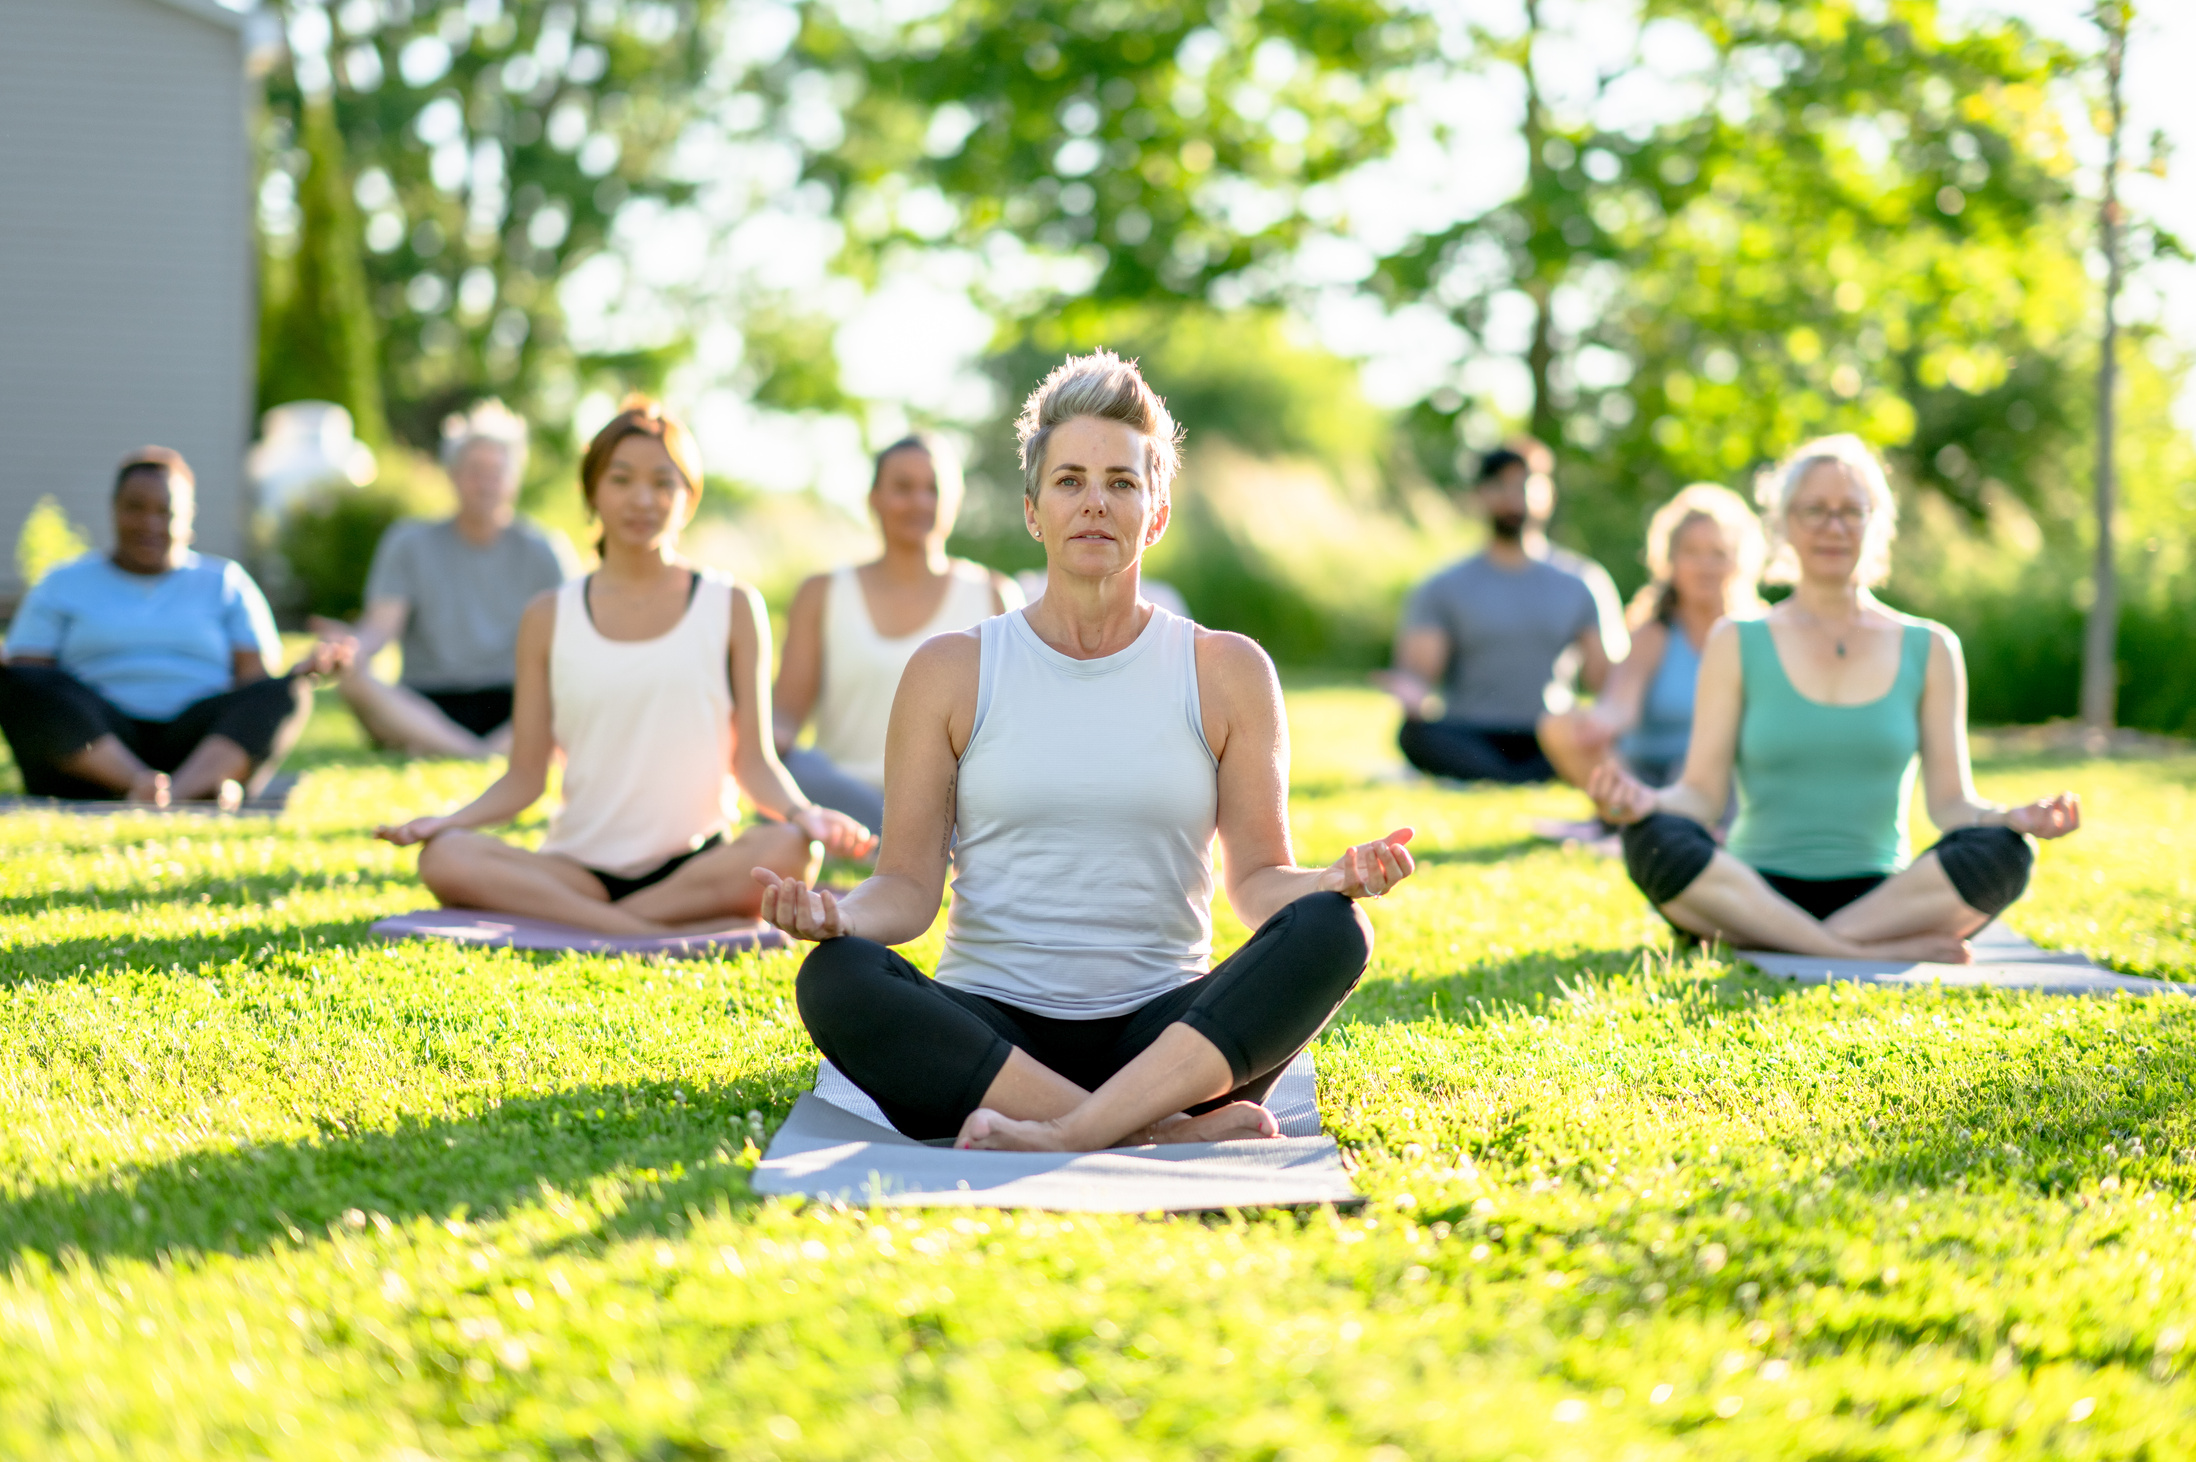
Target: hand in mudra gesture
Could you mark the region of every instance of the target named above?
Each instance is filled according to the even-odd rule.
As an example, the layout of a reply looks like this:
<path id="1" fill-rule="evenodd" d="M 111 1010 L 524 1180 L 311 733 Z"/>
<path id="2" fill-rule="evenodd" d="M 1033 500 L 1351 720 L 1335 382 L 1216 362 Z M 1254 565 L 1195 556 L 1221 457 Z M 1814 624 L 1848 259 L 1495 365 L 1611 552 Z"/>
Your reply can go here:
<path id="1" fill-rule="evenodd" d="M 1604 761 L 1589 775 L 1586 790 L 1606 822 L 1621 826 L 1639 822 L 1658 810 L 1655 794 L 1616 761 Z"/>
<path id="2" fill-rule="evenodd" d="M 764 889 L 759 914 L 762 919 L 797 939 L 818 942 L 851 935 L 851 926 L 830 890 L 783 878 L 767 868 L 755 867 L 751 874 Z"/>
<path id="3" fill-rule="evenodd" d="M 1377 898 L 1411 875 L 1416 865 L 1406 847 L 1416 831 L 1407 826 L 1392 832 L 1384 838 L 1352 847 L 1323 872 L 1320 882 L 1323 891 L 1339 892 L 1352 899 Z"/>
<path id="4" fill-rule="evenodd" d="M 2063 792 L 2027 805 L 2008 809 L 2005 815 L 2005 825 L 2015 831 L 2042 839 L 2052 839 L 2064 836 L 2080 827 L 2081 816 L 2079 796 L 2070 792 Z"/>

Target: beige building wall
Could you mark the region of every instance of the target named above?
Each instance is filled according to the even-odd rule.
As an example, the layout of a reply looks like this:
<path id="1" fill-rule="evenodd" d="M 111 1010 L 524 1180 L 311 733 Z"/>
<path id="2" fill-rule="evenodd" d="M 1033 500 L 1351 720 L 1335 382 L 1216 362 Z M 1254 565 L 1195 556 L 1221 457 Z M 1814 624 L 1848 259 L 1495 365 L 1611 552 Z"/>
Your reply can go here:
<path id="1" fill-rule="evenodd" d="M 107 545 L 110 472 L 123 454 L 145 442 L 172 446 L 190 460 L 200 484 L 199 548 L 236 557 L 245 541 L 242 459 L 250 434 L 256 340 L 247 96 L 240 17 L 206 0 L 0 0 L 0 560 L 0 601 L 12 603 L 21 590 L 13 552 L 23 520 L 40 497 L 51 493 L 96 544 Z"/>

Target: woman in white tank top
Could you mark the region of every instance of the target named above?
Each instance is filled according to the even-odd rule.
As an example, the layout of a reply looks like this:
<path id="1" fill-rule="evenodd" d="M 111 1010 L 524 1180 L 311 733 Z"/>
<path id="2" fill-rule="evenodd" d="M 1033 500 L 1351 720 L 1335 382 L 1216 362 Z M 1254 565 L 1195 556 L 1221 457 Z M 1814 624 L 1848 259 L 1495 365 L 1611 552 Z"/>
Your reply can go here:
<path id="1" fill-rule="evenodd" d="M 924 641 L 1022 606 L 1022 593 L 1010 578 L 944 553 L 962 501 L 963 485 L 957 462 L 942 444 L 918 434 L 897 441 L 877 455 L 869 501 L 883 540 L 883 554 L 873 562 L 811 577 L 801 584 L 790 607 L 785 651 L 774 692 L 776 748 L 805 795 L 874 827 L 881 825 L 887 729 L 894 696 L 909 660 Z M 795 746 L 802 725 L 813 716 L 816 737 L 810 747 Z"/>
<path id="2" fill-rule="evenodd" d="M 518 642 L 510 761 L 502 778 L 457 812 L 376 830 L 398 845 L 421 843 L 420 876 L 444 905 L 535 917 L 602 933 L 643 935 L 723 929 L 755 915 L 760 899 L 750 871 L 759 865 L 792 877 L 813 878 L 817 844 L 839 856 L 862 856 L 875 842 L 867 828 L 798 794 L 768 739 L 769 621 L 755 591 L 677 560 L 676 539 L 697 505 L 702 468 L 691 435 L 652 402 L 631 402 L 591 443 L 581 468 L 583 491 L 603 526 L 599 570 L 536 598 L 523 614 Z M 512 820 L 541 797 L 554 751 L 565 756 L 561 805 L 539 852 L 471 831 Z M 734 814 L 734 783 L 775 820 L 726 838 Z"/>
<path id="3" fill-rule="evenodd" d="M 1028 528 L 1047 550 L 1047 590 L 1033 606 L 927 642 L 912 658 L 889 725 L 885 834 L 876 874 L 843 899 L 762 868 L 763 916 L 799 938 L 818 940 L 795 985 L 799 1009 L 816 1044 L 908 1134 L 985 1147 L 1088 1150 L 1122 1143 L 1272 1137 L 1277 1126 L 1260 1101 L 1284 1067 L 1340 1009 L 1370 957 L 1370 929 L 1353 900 L 1377 896 L 1410 874 L 1409 828 L 1349 850 L 1327 869 L 1295 867 L 1286 814 L 1287 745 L 1279 684 L 1267 657 L 1247 638 L 1204 630 L 1139 595 L 1142 555 L 1165 531 L 1178 448 L 1176 426 L 1134 366 L 1104 352 L 1066 361 L 1032 395 L 1020 420 Z M 1211 961 L 1212 840 L 1218 834 L 1231 906 L 1257 932 L 1217 967 Z M 952 847 L 955 879 L 944 954 L 932 979 L 888 947 L 920 937 L 936 919 Z"/>

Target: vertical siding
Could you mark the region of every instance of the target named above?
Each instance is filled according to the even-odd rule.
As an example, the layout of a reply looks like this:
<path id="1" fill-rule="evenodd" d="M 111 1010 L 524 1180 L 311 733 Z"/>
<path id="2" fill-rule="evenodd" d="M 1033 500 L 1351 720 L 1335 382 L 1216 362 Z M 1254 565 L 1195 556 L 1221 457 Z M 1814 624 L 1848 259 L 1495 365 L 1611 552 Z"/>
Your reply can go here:
<path id="1" fill-rule="evenodd" d="M 48 492 L 102 545 L 107 541 L 107 477 L 121 454 L 147 441 L 172 446 L 192 463 L 200 484 L 199 546 L 232 557 L 243 547 L 242 453 L 249 436 L 254 361 L 250 175 L 240 34 L 233 25 L 154 0 L 0 0 L 0 559 L 0 598 L 19 593 L 13 550 L 24 516 Z"/>

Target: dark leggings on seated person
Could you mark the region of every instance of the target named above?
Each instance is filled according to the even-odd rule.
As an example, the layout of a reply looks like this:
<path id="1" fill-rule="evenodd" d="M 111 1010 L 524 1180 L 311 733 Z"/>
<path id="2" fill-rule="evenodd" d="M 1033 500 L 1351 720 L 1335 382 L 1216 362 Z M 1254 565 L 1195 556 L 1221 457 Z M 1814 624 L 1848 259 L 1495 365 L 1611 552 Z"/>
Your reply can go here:
<path id="1" fill-rule="evenodd" d="M 167 721 L 134 718 L 70 673 L 56 666 L 0 666 L 0 726 L 12 748 L 28 794 L 65 800 L 115 800 L 123 791 L 77 777 L 60 766 L 111 733 L 140 761 L 154 771 L 173 773 L 208 736 L 221 735 L 240 747 L 256 768 L 310 716 L 311 682 L 295 677 L 265 677 L 191 703 Z"/>
<path id="2" fill-rule="evenodd" d="M 1962 901 L 1978 913 L 1994 918 L 2024 893 L 2034 863 L 2034 847 L 2024 835 L 2003 826 L 1970 826 L 1947 831 L 1931 849 Z M 1657 812 L 1623 829 L 1622 842 L 1627 870 L 1636 886 L 1659 909 L 1678 898 L 1707 867 L 1718 849 L 1712 835 L 1696 821 L 1673 813 Z M 1826 919 L 1883 883 L 1889 875 L 1867 874 L 1836 878 L 1802 878 L 1767 870 L 1757 870 L 1774 889 L 1818 920 Z"/>
<path id="3" fill-rule="evenodd" d="M 419 691 L 420 695 L 432 704 L 454 723 L 477 737 L 486 737 L 511 721 L 515 690 L 510 685 L 473 689 Z"/>
<path id="4" fill-rule="evenodd" d="M 934 981 L 889 947 L 856 937 L 824 941 L 808 956 L 797 977 L 796 1000 L 802 1019 L 819 1049 L 877 1103 L 900 1131 L 920 1139 L 950 1138 L 978 1106 L 1014 1048 L 1091 1092 L 1153 1044 L 1167 1027 L 1180 1021 L 1207 1038 L 1229 1063 L 1232 1090 L 1190 1109 L 1194 1115 L 1239 1100 L 1261 1101 L 1293 1058 L 1326 1026 L 1358 983 L 1373 947 L 1370 926 L 1354 902 L 1337 893 L 1320 893 L 1298 899 L 1271 917 L 1243 946 L 1208 973 L 1124 1014 L 1082 1021 L 1044 1016 Z"/>
<path id="5" fill-rule="evenodd" d="M 1555 780 L 1555 770 L 1541 749 L 1533 728 L 1504 729 L 1476 727 L 1457 722 L 1407 719 L 1398 733 L 1398 745 L 1412 766 L 1429 775 L 1461 781 L 1484 781 L 1508 784 L 1529 784 Z"/>

